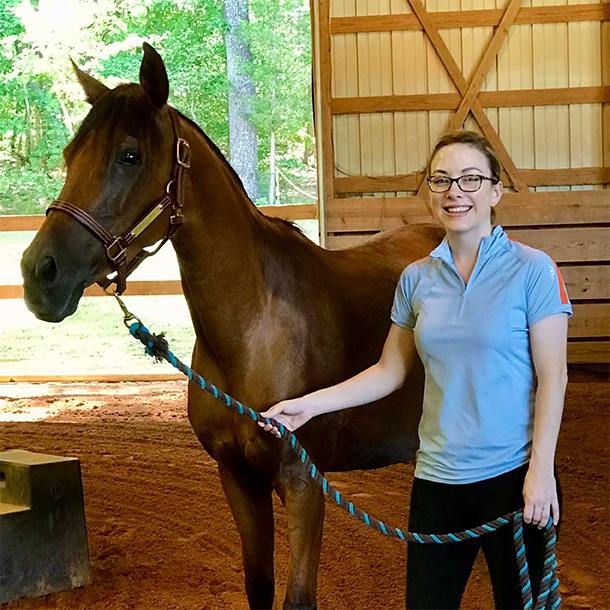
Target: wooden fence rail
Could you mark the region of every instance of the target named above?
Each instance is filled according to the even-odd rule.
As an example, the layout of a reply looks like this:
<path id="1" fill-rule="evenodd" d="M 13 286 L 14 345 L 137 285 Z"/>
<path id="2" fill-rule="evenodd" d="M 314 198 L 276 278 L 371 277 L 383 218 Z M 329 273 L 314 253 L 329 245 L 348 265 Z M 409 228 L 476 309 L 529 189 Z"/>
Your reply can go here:
<path id="1" fill-rule="evenodd" d="M 179 280 L 134 280 L 129 282 L 125 295 L 130 296 L 155 296 L 178 295 L 182 294 L 182 288 Z M 258 208 L 267 216 L 292 220 L 309 220 L 317 218 L 317 204 L 300 204 L 298 205 L 268 206 L 262 206 Z M 31 215 L 29 216 L 0 216 L 0 232 L 27 231 L 38 231 L 45 219 L 45 215 Z M 0 299 L 18 299 L 23 298 L 23 287 L 19 285 L 0 285 Z M 99 286 L 95 285 L 85 289 L 84 296 L 89 297 L 105 296 L 105 294 Z"/>

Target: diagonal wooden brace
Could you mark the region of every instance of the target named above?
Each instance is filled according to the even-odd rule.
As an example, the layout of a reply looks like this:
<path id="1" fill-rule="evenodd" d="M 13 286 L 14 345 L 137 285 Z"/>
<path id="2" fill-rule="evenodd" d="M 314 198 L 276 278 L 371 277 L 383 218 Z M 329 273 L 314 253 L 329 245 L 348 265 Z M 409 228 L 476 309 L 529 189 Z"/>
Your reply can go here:
<path id="1" fill-rule="evenodd" d="M 408 0 L 413 11 L 420 21 L 432 44 L 459 92 L 464 97 L 457 112 L 461 109 L 464 116 L 458 126 L 462 123 L 470 110 L 481 129 L 498 155 L 516 191 L 527 191 L 527 186 L 484 111 L 476 96 L 487 71 L 499 49 L 514 18 L 520 6 L 520 0 L 512 0 L 500 23 L 506 30 L 503 35 L 499 28 L 491 43 L 496 42 L 497 49 L 488 49 L 475 75 L 481 82 L 477 87 L 474 78 L 470 86 L 465 79 L 425 8 L 420 0 Z M 424 179 L 417 194 L 423 196 L 428 187 Z M 486 70 L 484 64 L 489 64 Z"/>
<path id="2" fill-rule="evenodd" d="M 479 92 L 482 84 L 492 64 L 504 41 L 521 5 L 522 0 L 511 0 L 509 5 L 502 18 L 484 55 L 457 110 L 450 123 L 449 131 L 453 131 L 461 126 L 469 113 L 473 103 Z"/>

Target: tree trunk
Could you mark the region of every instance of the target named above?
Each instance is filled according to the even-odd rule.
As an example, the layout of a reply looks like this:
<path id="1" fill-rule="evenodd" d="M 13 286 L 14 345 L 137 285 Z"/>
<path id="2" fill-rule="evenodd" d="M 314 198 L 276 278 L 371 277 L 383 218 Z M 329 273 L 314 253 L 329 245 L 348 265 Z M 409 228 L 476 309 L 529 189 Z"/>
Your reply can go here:
<path id="1" fill-rule="evenodd" d="M 64 122 L 64 123 L 68 129 L 70 140 L 74 134 L 74 124 L 71 116 L 65 103 L 62 98 L 62 94 L 60 92 L 57 96 L 60 106 Z"/>
<path id="2" fill-rule="evenodd" d="M 307 123 L 307 133 L 309 137 L 305 139 L 304 147 L 303 160 L 303 165 L 308 165 L 310 158 L 314 153 L 314 137 L 315 139 L 314 124 L 312 120 Z"/>
<path id="3" fill-rule="evenodd" d="M 248 0 L 224 0 L 224 14 L 228 27 L 225 38 L 227 61 L 227 73 L 230 84 L 228 97 L 229 119 L 229 144 L 231 164 L 243 182 L 246 192 L 252 200 L 258 199 L 260 195 L 256 174 L 258 162 L 257 135 L 256 128 L 249 122 L 250 102 L 255 94 L 255 90 L 251 77 L 244 73 L 244 64 L 253 61 L 248 45 L 243 39 L 240 26 L 242 21 L 249 21 L 249 11 Z"/>
<path id="4" fill-rule="evenodd" d="M 269 205 L 274 205 L 277 203 L 276 198 L 276 182 L 277 178 L 276 163 L 275 138 L 275 132 L 271 130 L 270 137 L 270 149 L 269 172 L 270 172 L 269 179 L 269 188 L 268 201 Z"/>
<path id="5" fill-rule="evenodd" d="M 32 129 L 31 112 L 27 90 L 26 82 L 23 82 L 23 88 L 25 104 L 25 127 L 24 131 L 25 135 L 25 144 L 24 157 L 27 163 L 30 158 L 32 147 L 32 136 L 31 131 Z"/>

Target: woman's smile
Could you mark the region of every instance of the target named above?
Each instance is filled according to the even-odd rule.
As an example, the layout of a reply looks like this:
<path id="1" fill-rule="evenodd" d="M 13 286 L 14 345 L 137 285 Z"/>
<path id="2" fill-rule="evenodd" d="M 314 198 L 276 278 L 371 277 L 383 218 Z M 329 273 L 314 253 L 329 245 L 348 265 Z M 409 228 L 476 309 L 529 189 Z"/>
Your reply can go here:
<path id="1" fill-rule="evenodd" d="M 446 212 L 449 216 L 454 217 L 462 217 L 466 215 L 473 207 L 472 205 L 465 205 L 452 205 L 443 207 L 444 212 Z"/>

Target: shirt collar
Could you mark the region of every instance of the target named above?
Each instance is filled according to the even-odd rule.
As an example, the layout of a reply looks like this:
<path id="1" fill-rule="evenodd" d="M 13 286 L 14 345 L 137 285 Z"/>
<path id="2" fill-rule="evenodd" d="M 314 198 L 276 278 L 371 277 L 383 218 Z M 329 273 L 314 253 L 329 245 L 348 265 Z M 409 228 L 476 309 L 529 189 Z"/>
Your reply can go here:
<path id="1" fill-rule="evenodd" d="M 493 230 L 490 236 L 487 236 L 482 239 L 479 249 L 479 259 L 485 258 L 494 253 L 507 242 L 508 237 L 501 226 L 497 225 Z M 430 257 L 442 260 L 453 265 L 453 258 L 447 237 L 446 235 L 441 244 L 430 253 Z"/>

